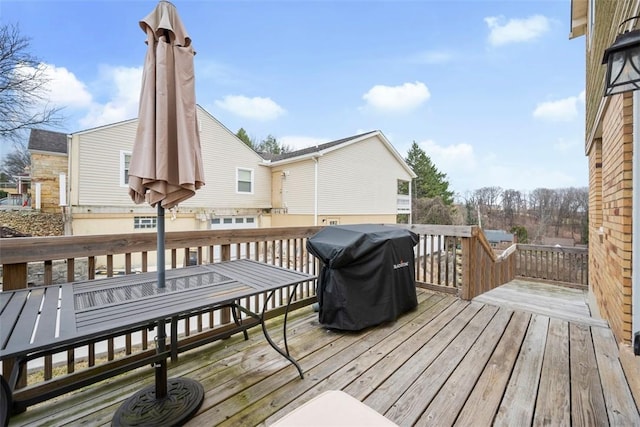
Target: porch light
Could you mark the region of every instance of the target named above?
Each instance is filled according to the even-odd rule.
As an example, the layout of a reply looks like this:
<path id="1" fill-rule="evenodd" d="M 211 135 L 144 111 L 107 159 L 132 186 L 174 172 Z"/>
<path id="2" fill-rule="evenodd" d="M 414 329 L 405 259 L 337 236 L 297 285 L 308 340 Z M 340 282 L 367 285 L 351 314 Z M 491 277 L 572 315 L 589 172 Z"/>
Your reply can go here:
<path id="1" fill-rule="evenodd" d="M 640 29 L 639 29 L 618 34 L 613 44 L 605 50 L 602 64 L 607 64 L 606 83 L 604 96 L 608 96 L 629 91 L 640 89 Z M 622 22 L 620 26 L 631 20 L 640 18 L 640 15 L 627 19 Z"/>

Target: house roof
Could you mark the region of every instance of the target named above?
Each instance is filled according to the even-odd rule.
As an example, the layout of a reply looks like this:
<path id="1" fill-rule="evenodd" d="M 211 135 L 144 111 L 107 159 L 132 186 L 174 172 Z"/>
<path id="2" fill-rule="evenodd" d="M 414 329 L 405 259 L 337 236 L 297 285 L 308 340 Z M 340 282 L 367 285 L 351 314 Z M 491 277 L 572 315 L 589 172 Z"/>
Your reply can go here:
<path id="1" fill-rule="evenodd" d="M 505 232 L 504 230 L 483 230 L 485 236 L 490 243 L 513 242 L 514 234 Z"/>
<path id="2" fill-rule="evenodd" d="M 47 152 L 56 153 L 67 154 L 67 134 L 63 133 L 39 129 L 31 129 L 28 146 L 28 150 Z"/>
<path id="3" fill-rule="evenodd" d="M 302 149 L 277 155 L 273 155 L 269 153 L 260 153 L 266 160 L 270 160 L 274 162 L 291 158 L 305 156 L 314 153 L 319 153 L 330 148 L 355 140 L 364 136 L 376 133 L 378 131 L 371 131 L 365 133 L 333 141 Z"/>
<path id="4" fill-rule="evenodd" d="M 406 163 L 403 157 L 397 152 L 393 146 L 379 130 L 368 132 L 344 138 L 295 151 L 273 156 L 271 155 L 262 154 L 264 159 L 270 161 L 271 165 L 284 164 L 293 162 L 308 158 L 321 156 L 329 152 L 342 148 L 346 146 L 366 139 L 373 136 L 377 136 L 407 171 L 413 179 L 417 176 Z"/>

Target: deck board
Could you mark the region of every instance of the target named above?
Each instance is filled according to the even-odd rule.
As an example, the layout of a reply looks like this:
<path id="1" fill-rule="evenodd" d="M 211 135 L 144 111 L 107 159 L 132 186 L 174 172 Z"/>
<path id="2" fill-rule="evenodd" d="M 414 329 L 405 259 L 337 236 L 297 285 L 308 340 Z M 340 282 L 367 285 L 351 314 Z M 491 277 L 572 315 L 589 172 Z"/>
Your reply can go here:
<path id="1" fill-rule="evenodd" d="M 570 324 L 570 354 L 571 400 L 572 421 L 578 425 L 608 426 L 609 424 L 602 391 L 596 359 L 590 328 L 582 324 Z"/>
<path id="2" fill-rule="evenodd" d="M 545 350 L 539 388 L 545 393 L 538 393 L 535 415 L 533 425 L 538 426 L 556 425 L 561 426 L 569 426 L 571 422 L 570 403 L 569 346 L 569 334 L 568 323 L 557 319 L 550 319 L 546 346 Z"/>
<path id="3" fill-rule="evenodd" d="M 188 425 L 268 425 L 326 390 L 342 390 L 357 398 L 400 425 L 599 425 L 640 425 L 640 418 L 619 363 L 617 346 L 609 329 L 600 323 L 585 321 L 584 316 L 573 321 L 552 313 L 536 313 L 534 309 L 520 310 L 509 305 L 461 300 L 456 297 L 420 290 L 418 308 L 404 315 L 396 321 L 358 332 L 327 331 L 318 324 L 317 315 L 308 307 L 290 313 L 288 331 L 290 350 L 305 372 L 305 380 L 300 379 L 295 368 L 268 346 L 258 328 L 251 329 L 249 340 L 243 341 L 242 334 L 180 354 L 178 363 L 169 364 L 169 377 L 181 376 L 199 380 L 205 389 L 205 403 Z M 145 367 L 37 405 L 11 419 L 11 425 L 109 425 L 114 413 L 124 399 L 154 380 L 152 370 Z M 275 341 L 281 341 L 281 317 L 267 322 Z"/>
<path id="4" fill-rule="evenodd" d="M 462 361 L 455 369 L 447 381 L 435 396 L 417 422 L 416 425 L 453 425 L 458 413 L 449 410 L 450 406 L 461 408 L 472 391 L 478 379 L 500 339 L 508 323 L 511 319 L 513 312 L 504 308 L 499 310 L 475 342 Z"/>

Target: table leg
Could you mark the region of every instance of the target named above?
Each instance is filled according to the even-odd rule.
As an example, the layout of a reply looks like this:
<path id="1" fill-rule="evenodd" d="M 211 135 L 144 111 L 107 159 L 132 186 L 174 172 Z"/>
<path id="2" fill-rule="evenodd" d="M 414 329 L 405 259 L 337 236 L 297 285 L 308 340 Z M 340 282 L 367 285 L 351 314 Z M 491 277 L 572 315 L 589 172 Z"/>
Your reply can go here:
<path id="1" fill-rule="evenodd" d="M 285 352 L 278 346 L 275 343 L 271 338 L 267 330 L 264 318 L 270 299 L 275 295 L 275 290 L 272 290 L 268 295 L 264 302 L 262 312 L 259 318 L 265 337 L 274 350 L 275 350 L 292 363 L 297 369 L 302 380 L 305 379 L 301 368 L 297 362 L 289 353 L 286 332 L 287 317 L 292 297 L 290 294 L 286 308 L 284 320 L 284 335 L 283 335 L 285 346 Z M 294 287 L 294 294 L 297 287 L 297 283 Z"/>
<path id="2" fill-rule="evenodd" d="M 234 322 L 237 326 L 241 326 L 242 322 L 240 311 L 240 302 L 238 301 L 232 305 L 231 309 Z M 249 339 L 247 330 L 245 328 L 243 331 L 244 339 L 247 340 Z"/>

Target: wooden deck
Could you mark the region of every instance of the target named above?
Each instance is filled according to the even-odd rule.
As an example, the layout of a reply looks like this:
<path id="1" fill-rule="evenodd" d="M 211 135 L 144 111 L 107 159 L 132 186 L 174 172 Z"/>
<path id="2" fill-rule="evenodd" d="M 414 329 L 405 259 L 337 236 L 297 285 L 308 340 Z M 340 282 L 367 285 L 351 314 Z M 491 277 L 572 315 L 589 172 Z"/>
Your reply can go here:
<path id="1" fill-rule="evenodd" d="M 241 335 L 182 354 L 178 363 L 170 366 L 169 376 L 183 376 L 199 380 L 206 389 L 205 401 L 197 416 L 187 424 L 193 426 L 229 425 L 236 426 L 268 425 L 325 390 L 343 390 L 398 424 L 442 426 L 532 425 L 623 426 L 640 425 L 640 417 L 619 363 L 617 345 L 609 328 L 601 321 L 592 319 L 584 311 L 570 314 L 553 308 L 552 300 L 540 299 L 539 310 L 533 300 L 546 297 L 529 295 L 523 303 L 517 292 L 512 292 L 511 302 L 504 294 L 481 301 L 465 302 L 453 296 L 420 291 L 419 307 L 394 322 L 357 333 L 343 333 L 322 329 L 310 308 L 299 309 L 290 316 L 288 332 L 290 348 L 305 372 L 305 380 L 300 379 L 295 368 L 269 346 L 258 329 L 253 329 L 249 341 L 243 341 Z M 144 368 L 38 405 L 11 419 L 11 426 L 30 425 L 108 425 L 119 404 L 132 393 L 153 382 L 151 368 Z M 278 329 L 280 319 L 273 319 L 270 330 Z M 574 309 L 580 311 L 579 302 L 574 301 Z M 572 306 L 566 300 L 561 306 Z"/>

